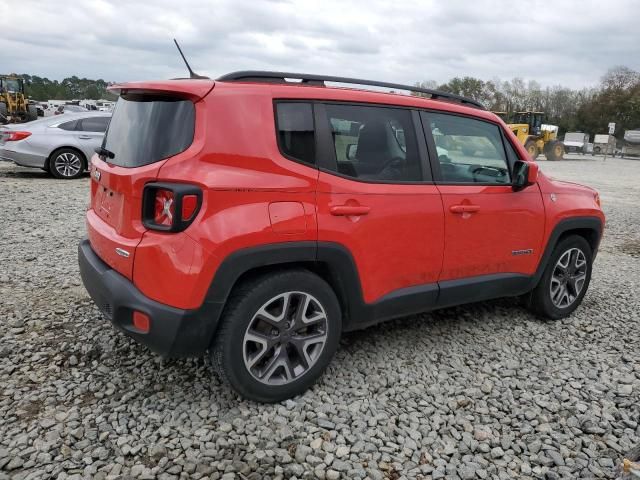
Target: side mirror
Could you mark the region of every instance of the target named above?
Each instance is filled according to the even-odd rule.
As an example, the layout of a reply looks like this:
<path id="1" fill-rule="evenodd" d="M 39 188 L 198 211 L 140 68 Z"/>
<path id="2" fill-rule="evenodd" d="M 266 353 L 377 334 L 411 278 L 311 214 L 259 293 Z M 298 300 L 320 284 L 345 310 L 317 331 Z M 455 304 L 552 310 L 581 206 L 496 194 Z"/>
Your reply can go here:
<path id="1" fill-rule="evenodd" d="M 513 170 L 513 178 L 512 185 L 514 190 L 517 191 L 536 183 L 538 178 L 539 166 L 534 162 L 533 162 L 519 160 L 515 162 Z"/>
<path id="2" fill-rule="evenodd" d="M 345 155 L 348 160 L 352 160 L 356 158 L 357 150 L 357 144 L 349 144 L 346 146 L 346 150 Z"/>

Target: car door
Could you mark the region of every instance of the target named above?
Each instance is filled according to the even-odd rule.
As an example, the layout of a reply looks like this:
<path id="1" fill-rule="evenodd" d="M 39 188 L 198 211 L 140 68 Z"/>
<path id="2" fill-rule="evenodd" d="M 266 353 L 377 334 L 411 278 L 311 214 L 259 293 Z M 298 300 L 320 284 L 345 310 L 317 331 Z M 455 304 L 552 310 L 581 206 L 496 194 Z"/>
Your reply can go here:
<path id="1" fill-rule="evenodd" d="M 317 196 L 319 243 L 330 242 L 346 248 L 353 258 L 360 282 L 363 299 L 366 305 L 380 305 L 392 297 L 402 304 L 407 294 L 422 292 L 414 299 L 422 310 L 428 309 L 437 297 L 437 281 L 441 266 L 443 250 L 443 208 L 439 192 L 432 181 L 427 161 L 426 144 L 419 126 L 419 114 L 408 109 L 391 107 L 342 103 L 316 104 L 316 126 L 318 133 L 318 164 L 320 169 Z M 385 316 L 378 310 L 377 317 Z M 368 319 L 352 319 L 363 322 Z"/>
<path id="2" fill-rule="evenodd" d="M 511 185 L 511 168 L 518 155 L 498 124 L 480 119 L 445 113 L 422 112 L 421 116 L 428 142 L 438 154 L 431 161 L 435 183 L 442 195 L 445 222 L 444 255 L 442 270 L 439 279 L 444 291 L 448 281 L 463 280 L 460 285 L 466 282 L 477 284 L 504 276 L 517 280 L 533 274 L 540 258 L 544 232 L 544 208 L 538 185 L 533 185 L 515 192 Z"/>
<path id="3" fill-rule="evenodd" d="M 86 159 L 89 161 L 94 153 L 95 149 L 101 145 L 110 119 L 108 116 L 92 116 L 79 119 L 75 128 L 75 135 L 78 145 L 84 153 Z"/>

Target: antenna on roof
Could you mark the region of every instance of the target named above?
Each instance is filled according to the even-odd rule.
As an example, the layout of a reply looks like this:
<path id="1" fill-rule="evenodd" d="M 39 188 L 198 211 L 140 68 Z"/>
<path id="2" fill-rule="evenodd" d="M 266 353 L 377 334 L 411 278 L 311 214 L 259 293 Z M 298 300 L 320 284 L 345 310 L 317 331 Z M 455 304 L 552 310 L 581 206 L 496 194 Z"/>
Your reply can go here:
<path id="1" fill-rule="evenodd" d="M 177 41 L 175 38 L 173 40 L 190 74 L 190 78 L 193 79 L 208 79 L 209 77 L 199 75 L 194 72 L 191 68 Z"/>

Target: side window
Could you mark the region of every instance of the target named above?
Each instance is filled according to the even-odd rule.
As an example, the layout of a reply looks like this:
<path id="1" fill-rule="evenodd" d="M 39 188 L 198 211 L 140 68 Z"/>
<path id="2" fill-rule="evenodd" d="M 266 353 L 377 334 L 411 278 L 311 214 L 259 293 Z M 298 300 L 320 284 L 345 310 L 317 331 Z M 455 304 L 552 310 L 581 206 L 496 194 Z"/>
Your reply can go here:
<path id="1" fill-rule="evenodd" d="M 303 162 L 311 164 L 315 164 L 315 141 L 313 112 L 311 104 L 299 102 L 277 102 L 276 109 L 278 143 L 281 151 L 284 155 Z"/>
<path id="2" fill-rule="evenodd" d="M 109 117 L 88 117 L 90 118 L 85 118 L 79 121 L 79 125 L 78 129 L 82 131 L 93 132 L 98 132 L 103 133 L 106 131 L 109 121 Z"/>
<path id="3" fill-rule="evenodd" d="M 337 161 L 337 172 L 346 176 L 369 181 L 400 182 L 422 181 L 422 174 L 417 145 L 410 111 L 402 109 L 366 106 L 327 104 L 326 109 Z"/>
<path id="4" fill-rule="evenodd" d="M 63 130 L 72 131 L 76 128 L 76 124 L 78 123 L 75 119 L 74 121 L 70 121 L 61 124 L 57 127 Z"/>
<path id="5" fill-rule="evenodd" d="M 424 127 L 428 127 L 433 137 L 436 147 L 440 173 L 440 182 L 465 183 L 506 184 L 511 183 L 509 168 L 500 130 L 498 126 L 484 121 L 453 115 L 434 113 L 425 114 L 427 121 Z"/>

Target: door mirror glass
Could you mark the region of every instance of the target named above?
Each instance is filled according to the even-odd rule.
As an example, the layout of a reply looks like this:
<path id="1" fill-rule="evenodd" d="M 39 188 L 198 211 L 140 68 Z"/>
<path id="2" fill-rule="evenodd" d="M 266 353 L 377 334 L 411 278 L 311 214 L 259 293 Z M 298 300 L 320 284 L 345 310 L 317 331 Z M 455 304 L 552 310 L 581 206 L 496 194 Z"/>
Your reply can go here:
<path id="1" fill-rule="evenodd" d="M 519 190 L 524 188 L 527 186 L 535 184 L 537 180 L 539 167 L 536 163 L 519 160 L 515 162 L 513 170 L 513 186 L 514 190 Z"/>
<path id="2" fill-rule="evenodd" d="M 353 160 L 356 158 L 357 150 L 357 144 L 349 144 L 346 146 L 346 150 L 345 154 L 347 159 L 349 160 Z"/>

